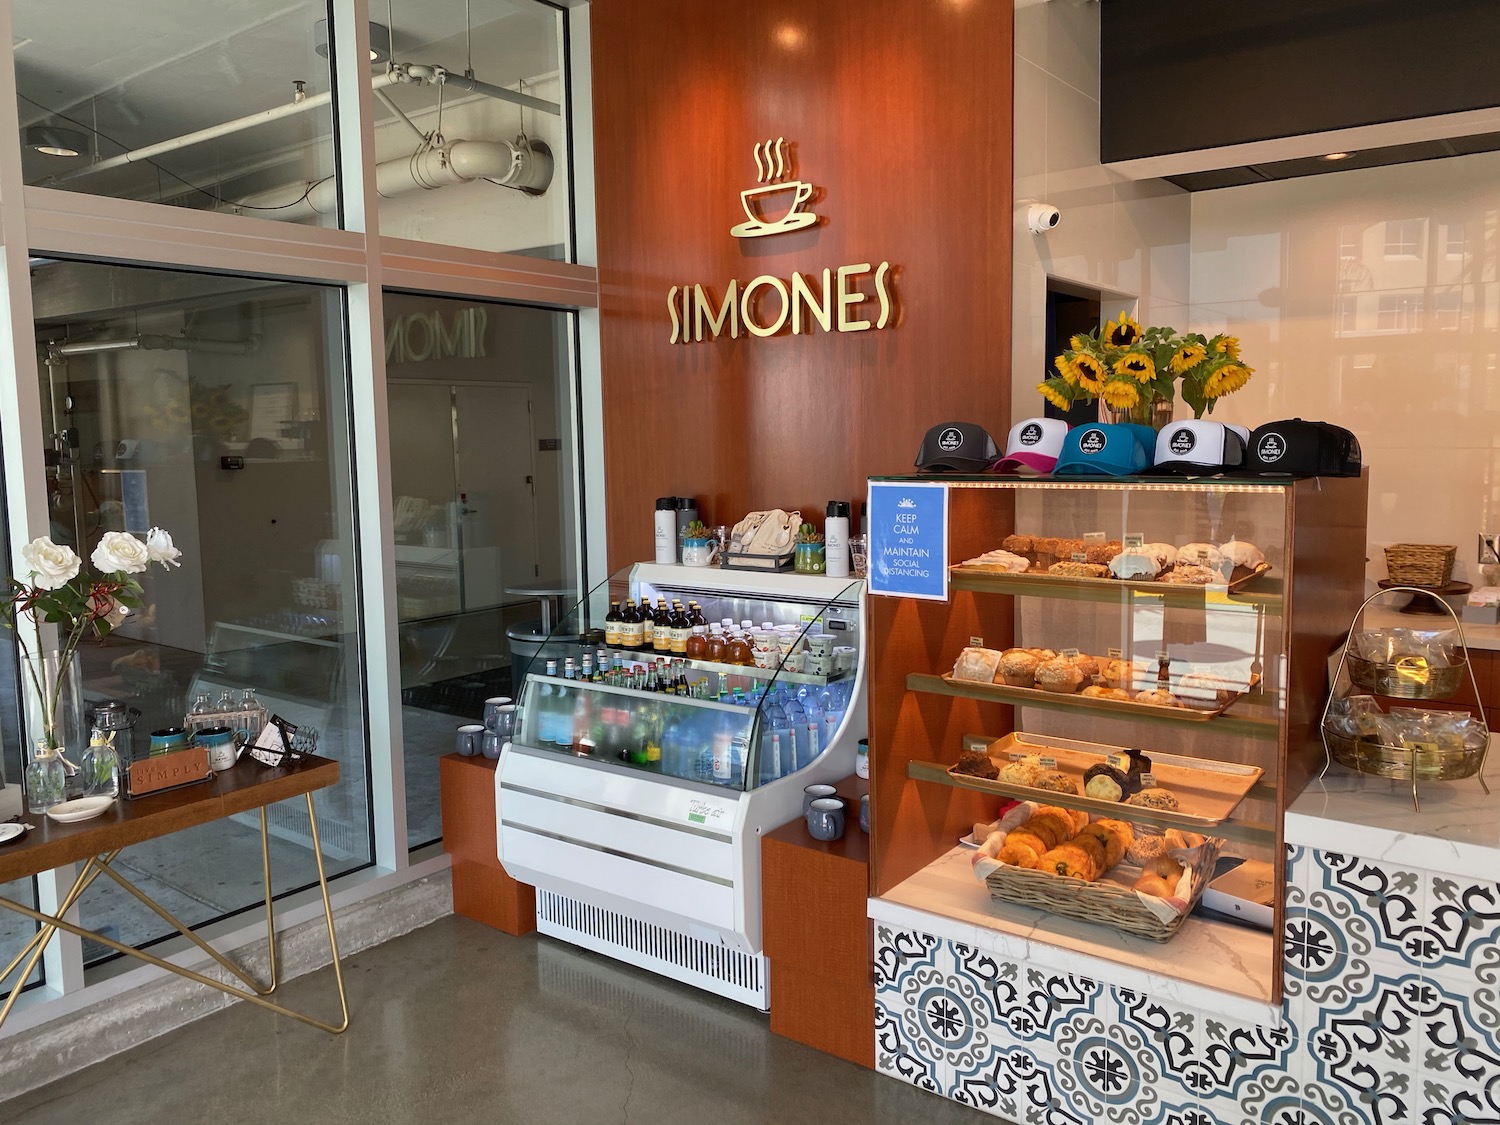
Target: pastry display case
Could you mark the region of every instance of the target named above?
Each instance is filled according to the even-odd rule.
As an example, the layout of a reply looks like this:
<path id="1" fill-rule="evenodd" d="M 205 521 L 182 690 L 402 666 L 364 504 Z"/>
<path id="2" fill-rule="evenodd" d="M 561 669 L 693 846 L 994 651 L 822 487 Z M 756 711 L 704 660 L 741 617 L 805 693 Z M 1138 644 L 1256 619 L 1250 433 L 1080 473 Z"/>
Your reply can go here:
<path id="1" fill-rule="evenodd" d="M 1281 878 L 1283 810 L 1325 761 L 1317 724 L 1326 696 L 1328 660 L 1362 595 L 1366 482 L 1362 479 L 1204 479 L 1022 480 L 981 476 L 945 478 L 949 505 L 949 600 L 930 604 L 872 597 L 873 676 L 870 742 L 874 778 L 873 891 L 882 900 L 1014 933 L 1047 932 L 1049 940 L 1217 987 L 1214 969 L 1181 951 L 1202 948 L 1205 928 L 1227 927 L 1194 911 L 1221 855 L 1269 863 Z M 1280 997 L 1280 964 L 1270 931 L 1238 930 L 1224 939 L 1253 968 L 1255 994 Z"/>
<path id="2" fill-rule="evenodd" d="M 767 1000 L 760 917 L 760 835 L 802 814 L 803 787 L 852 774 L 857 741 L 865 735 L 863 582 L 809 575 L 751 573 L 707 567 L 639 564 L 611 576 L 562 619 L 533 659 L 519 688 L 517 733 L 501 755 L 496 773 L 498 856 L 510 877 L 536 887 L 539 930 L 764 1008 Z"/>

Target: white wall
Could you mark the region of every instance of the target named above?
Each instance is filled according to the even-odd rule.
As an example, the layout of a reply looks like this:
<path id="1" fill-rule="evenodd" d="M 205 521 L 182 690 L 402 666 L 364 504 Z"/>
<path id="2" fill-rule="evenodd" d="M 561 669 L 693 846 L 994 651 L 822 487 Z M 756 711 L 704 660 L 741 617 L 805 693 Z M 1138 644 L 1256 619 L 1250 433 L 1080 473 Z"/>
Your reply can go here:
<path id="1" fill-rule="evenodd" d="M 1014 257 L 1012 369 L 1012 418 L 1019 419 L 1041 413 L 1043 403 L 1035 389 L 1051 359 L 1045 348 L 1045 291 L 1049 275 L 1125 296 L 1105 303 L 1104 314 L 1131 307 L 1152 324 L 1184 324 L 1188 305 L 1190 196 L 1161 180 L 1129 181 L 1099 164 L 1099 4 L 1085 0 L 1018 0 L 1015 18 L 1015 191 L 1017 211 Z M 1062 223 L 1046 235 L 1031 235 L 1024 222 L 1027 204 L 1041 199 L 1062 209 Z"/>
<path id="2" fill-rule="evenodd" d="M 1248 425 L 1297 415 L 1342 424 L 1358 435 L 1371 476 L 1367 573 L 1372 580 L 1386 577 L 1382 546 L 1403 541 L 1455 544 L 1459 549 L 1456 577 L 1478 582 L 1474 537 L 1481 528 L 1500 528 L 1500 289 L 1496 277 L 1500 215 L 1500 154 L 1490 153 L 1197 193 L 1192 198 L 1192 328 L 1236 333 L 1257 376 L 1241 391 L 1223 401 L 1214 418 Z M 1420 239 L 1416 253 L 1387 253 L 1387 225 L 1414 221 Z M 1392 251 L 1407 247 L 1392 229 Z"/>

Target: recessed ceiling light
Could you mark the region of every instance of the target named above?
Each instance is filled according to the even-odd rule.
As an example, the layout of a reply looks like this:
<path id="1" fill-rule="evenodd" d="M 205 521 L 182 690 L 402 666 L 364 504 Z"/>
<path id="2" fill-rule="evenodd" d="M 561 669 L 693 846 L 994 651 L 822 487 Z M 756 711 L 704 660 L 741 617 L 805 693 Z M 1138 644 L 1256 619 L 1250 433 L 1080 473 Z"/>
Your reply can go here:
<path id="1" fill-rule="evenodd" d="M 1352 152 L 1334 152 L 1321 156 L 1319 159 L 1326 161 L 1340 161 L 1349 158 L 1355 154 Z"/>
<path id="2" fill-rule="evenodd" d="M 375 64 L 384 62 L 391 57 L 391 31 L 384 25 L 371 21 L 369 25 L 370 48 L 369 53 L 370 63 Z M 320 56 L 326 59 L 329 55 L 328 28 L 326 18 L 316 21 L 314 35 L 314 50 Z"/>
<path id="3" fill-rule="evenodd" d="M 53 125 L 31 125 L 24 130 L 24 141 L 27 148 L 48 155 L 62 157 L 76 157 L 89 148 L 89 141 L 87 135 L 81 131 Z"/>

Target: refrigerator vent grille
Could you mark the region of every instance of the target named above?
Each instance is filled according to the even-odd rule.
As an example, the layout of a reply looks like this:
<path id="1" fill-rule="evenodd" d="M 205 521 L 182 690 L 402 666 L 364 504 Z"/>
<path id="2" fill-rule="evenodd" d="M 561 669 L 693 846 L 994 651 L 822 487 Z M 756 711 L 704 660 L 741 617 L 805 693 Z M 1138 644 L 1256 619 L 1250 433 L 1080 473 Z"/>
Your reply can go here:
<path id="1" fill-rule="evenodd" d="M 536 896 L 538 929 L 546 934 L 767 1011 L 767 962 L 763 955 L 752 955 L 726 945 L 710 942 L 674 929 L 539 888 Z"/>

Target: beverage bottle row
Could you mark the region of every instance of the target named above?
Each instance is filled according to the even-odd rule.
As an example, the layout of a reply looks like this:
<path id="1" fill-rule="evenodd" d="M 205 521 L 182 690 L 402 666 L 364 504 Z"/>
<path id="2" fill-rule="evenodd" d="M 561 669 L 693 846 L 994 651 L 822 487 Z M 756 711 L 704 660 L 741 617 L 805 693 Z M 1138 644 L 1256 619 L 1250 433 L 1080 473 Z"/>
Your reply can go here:
<path id="1" fill-rule="evenodd" d="M 635 599 L 627 599 L 623 605 L 613 600 L 605 619 L 605 645 L 630 650 L 648 650 L 718 663 L 753 666 L 752 623 L 748 620 L 737 623 L 731 618 L 709 623 L 697 601 L 684 604 L 674 600 L 669 606 L 664 598 L 658 598 L 654 608 L 647 600 L 638 606 Z"/>

